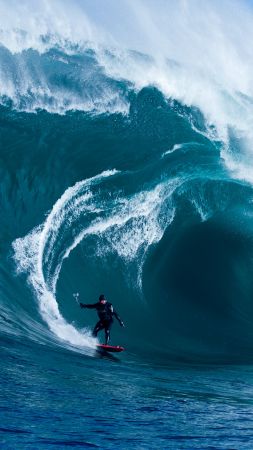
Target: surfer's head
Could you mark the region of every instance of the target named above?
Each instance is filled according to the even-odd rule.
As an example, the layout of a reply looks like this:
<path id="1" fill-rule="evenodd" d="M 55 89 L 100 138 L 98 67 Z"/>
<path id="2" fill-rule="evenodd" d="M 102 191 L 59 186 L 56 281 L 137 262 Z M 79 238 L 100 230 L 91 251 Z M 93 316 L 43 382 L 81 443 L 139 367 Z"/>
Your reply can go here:
<path id="1" fill-rule="evenodd" d="M 107 300 L 106 299 L 104 294 L 101 294 L 99 297 L 99 302 L 103 304 L 106 303 Z"/>

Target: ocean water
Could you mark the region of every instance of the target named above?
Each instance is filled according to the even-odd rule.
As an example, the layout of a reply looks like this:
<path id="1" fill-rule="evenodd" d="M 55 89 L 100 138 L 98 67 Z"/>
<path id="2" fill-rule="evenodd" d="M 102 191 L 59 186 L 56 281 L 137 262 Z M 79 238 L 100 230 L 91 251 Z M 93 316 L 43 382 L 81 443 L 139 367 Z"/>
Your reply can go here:
<path id="1" fill-rule="evenodd" d="M 253 101 L 252 6 L 250 2 L 151 1 L 119 2 L 108 1 L 106 11 L 102 1 L 12 2 L 0 1 L 0 172 L 1 229 L 0 238 L 1 433 L 0 442 L 3 449 L 90 448 L 252 449 L 253 306 L 253 166 L 252 149 Z M 96 341 L 91 334 L 96 318 L 94 311 L 80 309 L 73 296 L 78 291 L 83 302 L 95 302 L 103 291 L 125 322 L 125 329 L 113 324 L 111 343 L 124 346 L 126 351 L 118 355 L 102 355 L 96 351 L 96 344 L 103 341 L 103 332 Z"/>

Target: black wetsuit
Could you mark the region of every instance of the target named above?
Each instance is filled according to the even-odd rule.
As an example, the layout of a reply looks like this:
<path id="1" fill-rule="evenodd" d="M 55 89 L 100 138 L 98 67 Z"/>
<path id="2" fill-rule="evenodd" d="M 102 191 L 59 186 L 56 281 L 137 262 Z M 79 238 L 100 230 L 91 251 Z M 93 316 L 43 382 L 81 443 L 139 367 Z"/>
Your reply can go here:
<path id="1" fill-rule="evenodd" d="M 96 309 L 100 320 L 97 323 L 94 328 L 93 332 L 93 336 L 96 337 L 98 332 L 102 330 L 103 329 L 105 329 L 105 332 L 106 344 L 108 344 L 110 337 L 110 330 L 113 323 L 113 315 L 118 320 L 121 326 L 125 326 L 124 325 L 116 311 L 113 308 L 112 304 L 108 302 L 104 303 L 98 302 L 94 304 L 87 304 L 79 303 L 82 308 Z"/>

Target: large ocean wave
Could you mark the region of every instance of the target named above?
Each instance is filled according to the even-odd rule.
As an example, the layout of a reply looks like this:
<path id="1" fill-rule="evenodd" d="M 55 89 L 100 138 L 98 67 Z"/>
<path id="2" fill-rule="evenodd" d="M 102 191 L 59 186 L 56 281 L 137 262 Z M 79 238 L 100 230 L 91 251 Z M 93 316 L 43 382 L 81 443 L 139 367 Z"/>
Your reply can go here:
<path id="1" fill-rule="evenodd" d="M 95 316 L 81 314 L 72 297 L 73 292 L 80 291 L 81 297 L 95 300 L 101 291 L 105 291 L 127 322 L 124 338 L 115 327 L 114 336 L 139 353 L 159 348 L 165 357 L 204 361 L 251 361 L 253 342 L 251 322 L 253 285 L 251 281 L 253 240 L 252 217 L 252 107 L 253 93 L 251 48 L 243 40 L 236 21 L 231 16 L 236 12 L 244 22 L 250 36 L 247 4 L 234 2 L 217 9 L 217 2 L 201 4 L 202 23 L 197 22 L 195 12 L 200 2 L 191 2 L 192 10 L 187 2 L 165 5 L 167 21 L 147 2 L 123 3 L 129 23 L 134 19 L 139 25 L 138 32 L 131 35 L 127 46 L 125 33 L 118 24 L 121 12 L 109 2 L 104 27 L 99 14 L 95 16 L 76 2 L 71 10 L 69 3 L 49 5 L 42 1 L 32 22 L 27 14 L 32 2 L 15 5 L 20 13 L 18 24 L 9 9 L 4 23 L 0 21 L 0 113 L 2 224 L 2 246 L 1 278 L 3 286 L 1 332 L 21 335 L 48 345 L 60 345 L 91 355 L 96 343 L 90 332 Z M 230 28 L 226 25 L 227 14 L 231 15 Z M 167 26 L 168 38 L 160 38 Z M 109 28 L 112 20 L 118 25 L 114 29 Z M 185 36 L 178 45 L 178 35 Z M 68 26 L 62 27 L 63 19 Z"/>

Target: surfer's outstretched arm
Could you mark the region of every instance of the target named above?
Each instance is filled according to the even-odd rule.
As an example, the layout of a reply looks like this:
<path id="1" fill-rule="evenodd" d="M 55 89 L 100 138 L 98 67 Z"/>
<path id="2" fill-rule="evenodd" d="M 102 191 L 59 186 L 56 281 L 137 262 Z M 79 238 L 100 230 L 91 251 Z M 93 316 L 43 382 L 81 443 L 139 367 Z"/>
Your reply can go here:
<path id="1" fill-rule="evenodd" d="M 85 304 L 80 302 L 80 304 L 79 302 L 81 308 L 96 309 L 97 307 L 97 303 L 93 304 Z"/>

